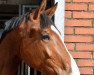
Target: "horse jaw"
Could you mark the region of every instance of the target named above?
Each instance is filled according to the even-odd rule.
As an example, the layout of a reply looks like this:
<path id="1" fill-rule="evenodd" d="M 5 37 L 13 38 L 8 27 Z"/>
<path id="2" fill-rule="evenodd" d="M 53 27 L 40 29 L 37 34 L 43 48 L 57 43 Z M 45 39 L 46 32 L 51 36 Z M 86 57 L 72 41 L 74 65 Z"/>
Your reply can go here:
<path id="1" fill-rule="evenodd" d="M 73 58 L 72 55 L 69 52 L 63 41 L 64 42 L 59 32 L 58 31 L 53 25 L 51 25 L 51 28 L 60 38 L 66 49 L 66 50 L 68 53 L 71 59 L 71 69 L 73 70 L 71 71 L 70 75 L 80 75 L 80 71 L 79 71 L 78 67 L 74 59 Z M 64 75 L 63 73 L 61 74 L 61 71 L 60 71 L 60 74 L 57 75 Z M 67 75 L 66 73 L 65 75 Z M 62 71 L 63 72 L 63 71 Z"/>

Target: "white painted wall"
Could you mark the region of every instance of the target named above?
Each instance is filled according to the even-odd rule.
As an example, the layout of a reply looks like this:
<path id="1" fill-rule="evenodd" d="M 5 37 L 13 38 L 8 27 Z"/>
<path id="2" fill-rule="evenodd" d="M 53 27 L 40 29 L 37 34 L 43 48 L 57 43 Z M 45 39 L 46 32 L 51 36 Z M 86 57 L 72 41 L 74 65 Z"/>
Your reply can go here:
<path id="1" fill-rule="evenodd" d="M 63 40 L 64 38 L 64 18 L 65 6 L 65 0 L 55 0 L 55 3 L 58 2 L 58 6 L 57 9 L 55 13 L 55 19 L 54 17 L 55 21 L 55 24 L 57 28 L 58 28 L 61 33 Z"/>

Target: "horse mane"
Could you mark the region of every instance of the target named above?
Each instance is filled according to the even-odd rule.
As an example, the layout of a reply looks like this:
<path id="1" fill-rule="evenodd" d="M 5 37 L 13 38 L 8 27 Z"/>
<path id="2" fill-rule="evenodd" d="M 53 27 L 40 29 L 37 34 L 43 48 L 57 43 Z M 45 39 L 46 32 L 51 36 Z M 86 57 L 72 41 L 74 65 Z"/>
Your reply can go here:
<path id="1" fill-rule="evenodd" d="M 24 19 L 27 21 L 28 19 L 29 21 L 29 16 L 30 12 L 26 12 L 28 13 L 22 15 L 18 17 L 14 17 L 11 19 L 5 22 L 4 26 L 1 30 L 0 28 L 0 44 L 2 40 L 3 40 L 7 33 L 8 33 L 14 29 L 21 24 Z M 45 11 L 40 15 L 40 25 L 41 29 L 43 29 L 52 25 L 59 31 L 51 19 L 49 19 Z"/>
<path id="2" fill-rule="evenodd" d="M 21 24 L 21 23 L 24 19 L 25 17 L 26 21 L 30 18 L 29 17 L 30 12 L 26 12 L 28 13 L 22 15 L 18 17 L 14 17 L 11 19 L 5 22 L 5 23 L 2 29 L 0 29 L 0 43 L 2 40 L 2 38 L 3 40 L 6 35 L 8 33 L 14 29 Z M 52 21 L 52 20 L 49 19 L 46 13 L 47 12 L 43 12 L 40 17 L 40 24 L 41 22 L 40 27 L 43 29 L 51 25 L 55 25 L 54 24 Z"/>
<path id="3" fill-rule="evenodd" d="M 0 43 L 4 37 L 5 37 L 7 33 L 11 31 L 21 24 L 21 23 L 24 19 L 25 17 L 26 19 L 29 13 L 25 13 L 27 14 L 24 14 L 18 17 L 14 17 L 11 19 L 5 22 L 4 26 L 1 30 L 0 28 Z"/>

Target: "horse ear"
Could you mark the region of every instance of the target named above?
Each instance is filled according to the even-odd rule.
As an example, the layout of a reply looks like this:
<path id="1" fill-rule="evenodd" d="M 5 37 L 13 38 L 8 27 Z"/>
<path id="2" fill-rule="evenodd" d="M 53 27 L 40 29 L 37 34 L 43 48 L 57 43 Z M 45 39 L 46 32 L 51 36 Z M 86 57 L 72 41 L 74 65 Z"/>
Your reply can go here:
<path id="1" fill-rule="evenodd" d="M 54 14 L 57 8 L 58 3 L 55 4 L 55 5 L 50 8 L 46 10 L 46 12 L 49 18 L 53 18 L 52 17 Z"/>
<path id="2" fill-rule="evenodd" d="M 42 0 L 42 2 L 40 6 L 35 10 L 33 15 L 33 19 L 38 19 L 42 11 L 44 11 L 46 7 L 46 0 Z"/>

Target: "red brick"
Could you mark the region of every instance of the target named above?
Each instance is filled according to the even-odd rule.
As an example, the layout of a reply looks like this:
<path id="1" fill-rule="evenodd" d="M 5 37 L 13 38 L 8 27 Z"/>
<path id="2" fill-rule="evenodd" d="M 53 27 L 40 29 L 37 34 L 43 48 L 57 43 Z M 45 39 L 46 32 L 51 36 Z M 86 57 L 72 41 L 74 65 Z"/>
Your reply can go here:
<path id="1" fill-rule="evenodd" d="M 65 11 L 65 18 L 71 18 L 72 14 L 72 12 L 70 11 Z"/>
<path id="2" fill-rule="evenodd" d="M 78 60 L 77 62 L 78 66 L 85 66 L 89 67 L 94 66 L 94 60 Z"/>
<path id="3" fill-rule="evenodd" d="M 76 27 L 83 26 L 92 26 L 92 24 L 91 20 L 65 20 L 65 26 L 78 26 Z"/>
<path id="4" fill-rule="evenodd" d="M 87 51 L 94 51 L 94 44 L 76 44 L 76 50 Z"/>
<path id="5" fill-rule="evenodd" d="M 65 42 L 92 42 L 93 40 L 94 39 L 90 36 L 76 36 L 66 35 L 65 38 Z"/>
<path id="6" fill-rule="evenodd" d="M 94 12 L 73 12 L 73 18 L 94 18 Z"/>
<path id="7" fill-rule="evenodd" d="M 72 0 L 65 0 L 65 2 L 72 2 Z"/>
<path id="8" fill-rule="evenodd" d="M 76 28 L 75 30 L 75 34 L 87 34 L 85 35 L 89 34 L 87 35 L 93 34 L 94 36 L 94 28 Z"/>
<path id="9" fill-rule="evenodd" d="M 93 59 L 94 57 L 94 51 L 93 53 Z"/>
<path id="10" fill-rule="evenodd" d="M 74 29 L 72 28 L 65 28 L 65 34 L 73 34 L 74 33 Z"/>
<path id="11" fill-rule="evenodd" d="M 65 9 L 66 10 L 87 10 L 87 5 L 85 4 L 66 4 Z"/>
<path id="12" fill-rule="evenodd" d="M 85 68 L 78 68 L 80 69 L 80 73 L 83 74 L 87 75 L 88 74 L 93 74 L 93 72 L 92 68 L 88 68 L 84 67 Z"/>
<path id="13" fill-rule="evenodd" d="M 89 10 L 94 10 L 94 4 L 90 4 L 89 6 Z"/>
<path id="14" fill-rule="evenodd" d="M 94 0 L 73 0 L 73 2 L 94 2 Z"/>
<path id="15" fill-rule="evenodd" d="M 91 53 L 89 52 L 70 52 L 74 58 L 90 58 L 91 57 Z"/>
<path id="16" fill-rule="evenodd" d="M 68 49 L 69 50 L 74 50 L 75 44 L 71 43 L 67 43 L 66 46 Z"/>

